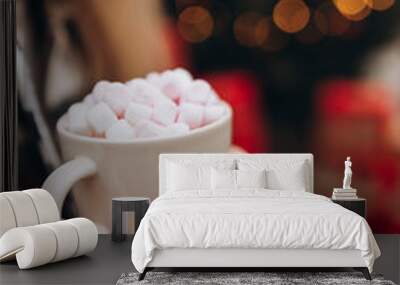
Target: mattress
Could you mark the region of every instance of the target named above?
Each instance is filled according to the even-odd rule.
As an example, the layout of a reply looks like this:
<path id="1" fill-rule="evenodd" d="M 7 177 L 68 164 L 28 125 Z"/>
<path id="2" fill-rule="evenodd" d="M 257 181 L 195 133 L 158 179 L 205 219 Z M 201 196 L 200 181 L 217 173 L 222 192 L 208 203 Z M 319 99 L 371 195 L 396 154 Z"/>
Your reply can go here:
<path id="1" fill-rule="evenodd" d="M 258 189 L 242 189 L 238 191 L 225 190 L 217 192 L 196 190 L 190 190 L 165 193 L 154 201 L 140 224 L 132 244 L 132 261 L 136 269 L 141 273 L 152 259 L 156 250 L 176 248 L 183 249 L 187 248 L 196 249 L 240 248 L 253 249 L 306 249 L 359 250 L 367 267 L 372 271 L 374 260 L 381 254 L 366 219 L 332 202 L 326 197 L 306 192 L 296 191 L 285 191 Z"/>

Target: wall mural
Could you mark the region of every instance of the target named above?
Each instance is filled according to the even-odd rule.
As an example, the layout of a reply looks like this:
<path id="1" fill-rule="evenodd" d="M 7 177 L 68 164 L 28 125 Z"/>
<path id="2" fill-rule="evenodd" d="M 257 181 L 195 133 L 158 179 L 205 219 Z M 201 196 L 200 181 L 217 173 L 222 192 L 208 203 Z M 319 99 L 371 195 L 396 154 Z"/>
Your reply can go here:
<path id="1" fill-rule="evenodd" d="M 109 217 L 103 209 L 116 194 L 156 197 L 158 154 L 166 152 L 314 153 L 314 191 L 321 195 L 345 195 L 335 188 L 355 188 L 354 194 L 367 200 L 367 220 L 375 233 L 400 233 L 400 57 L 399 2 L 394 0 L 334 1 L 279 0 L 275 1 L 139 1 L 119 0 L 112 6 L 103 1 L 26 1 L 17 2 L 17 25 L 16 30 L 18 70 L 18 113 L 19 189 L 41 186 L 58 189 L 54 196 L 65 217 L 86 216 L 103 223 L 106 230 Z"/>

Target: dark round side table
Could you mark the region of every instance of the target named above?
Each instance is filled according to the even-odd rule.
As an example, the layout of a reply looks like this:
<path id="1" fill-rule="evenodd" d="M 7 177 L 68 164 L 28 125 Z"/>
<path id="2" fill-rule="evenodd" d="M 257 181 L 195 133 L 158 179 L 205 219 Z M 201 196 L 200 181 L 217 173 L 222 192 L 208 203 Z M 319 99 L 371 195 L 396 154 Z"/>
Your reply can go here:
<path id="1" fill-rule="evenodd" d="M 122 226 L 123 220 L 123 212 L 135 212 L 135 228 L 136 231 L 150 204 L 150 199 L 143 197 L 117 197 L 112 199 L 112 241 L 122 241 L 126 238 L 122 231 L 123 225 Z"/>

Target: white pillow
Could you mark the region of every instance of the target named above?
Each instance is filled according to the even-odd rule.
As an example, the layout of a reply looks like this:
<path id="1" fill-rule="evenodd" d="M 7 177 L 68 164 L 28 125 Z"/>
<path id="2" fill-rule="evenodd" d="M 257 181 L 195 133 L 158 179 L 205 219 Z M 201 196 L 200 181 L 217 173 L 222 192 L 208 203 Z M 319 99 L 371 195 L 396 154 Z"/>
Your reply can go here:
<path id="1" fill-rule="evenodd" d="M 264 169 L 260 170 L 236 170 L 236 176 L 237 188 L 267 188 L 267 171 Z"/>
<path id="2" fill-rule="evenodd" d="M 223 189 L 238 190 L 242 188 L 266 188 L 267 183 L 266 170 L 221 170 L 212 168 L 211 173 L 211 188 L 214 190 Z"/>
<path id="3" fill-rule="evenodd" d="M 222 189 L 227 189 L 231 190 L 236 189 L 236 170 L 230 170 L 218 169 L 212 168 L 211 173 L 211 187 L 213 190 Z"/>
<path id="4" fill-rule="evenodd" d="M 282 171 L 276 170 L 271 170 L 267 171 L 268 188 L 274 190 L 278 190 L 301 191 L 306 191 L 307 179 L 304 168 L 304 164 L 295 168 Z"/>
<path id="5" fill-rule="evenodd" d="M 173 163 L 171 163 L 167 166 L 169 167 L 168 171 L 167 186 L 168 191 L 180 191 L 198 189 L 210 189 L 210 173 L 211 167 L 205 167 L 185 166 Z"/>
<path id="6" fill-rule="evenodd" d="M 253 158 L 255 159 L 238 159 L 238 166 L 239 170 L 257 170 L 265 169 L 267 178 L 267 186 L 266 188 L 274 190 L 306 191 L 310 186 L 308 167 L 307 161 L 301 160 L 268 160 Z"/>
<path id="7" fill-rule="evenodd" d="M 211 190 L 211 168 L 220 169 L 235 169 L 236 161 L 232 159 L 228 160 L 219 160 L 199 159 L 178 159 L 180 160 L 167 161 L 166 166 L 166 187 L 167 191 L 180 191 L 197 189 L 195 190 Z"/>

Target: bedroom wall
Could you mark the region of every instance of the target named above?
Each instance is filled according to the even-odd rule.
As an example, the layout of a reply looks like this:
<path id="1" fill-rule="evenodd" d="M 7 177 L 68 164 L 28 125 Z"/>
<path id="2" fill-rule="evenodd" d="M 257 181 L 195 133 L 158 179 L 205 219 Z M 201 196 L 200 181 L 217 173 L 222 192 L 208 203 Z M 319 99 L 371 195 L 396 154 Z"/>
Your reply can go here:
<path id="1" fill-rule="evenodd" d="M 375 233 L 400 233 L 400 85 L 400 60 L 399 1 L 352 1 L 360 4 L 353 7 L 335 6 L 339 1 L 292 1 L 301 7 L 301 18 L 291 18 L 292 5 L 282 9 L 275 8 L 278 1 L 143 1 L 118 0 L 106 5 L 101 1 L 68 1 L 22 0 L 17 3 L 17 37 L 28 63 L 35 90 L 19 96 L 19 189 L 40 186 L 57 164 L 49 158 L 47 146 L 59 150 L 60 146 L 55 127 L 58 118 L 67 111 L 71 104 L 80 100 L 91 91 L 97 80 L 125 81 L 148 73 L 178 66 L 182 66 L 190 70 L 194 76 L 206 79 L 223 99 L 231 105 L 233 110 L 232 150 L 254 153 L 261 152 L 287 153 L 312 152 L 315 159 L 315 193 L 330 196 L 333 188 L 342 185 L 345 158 L 351 155 L 353 163 L 353 187 L 358 188 L 358 195 L 367 199 L 367 219 Z M 64 209 L 64 216 L 76 215 L 74 197 L 69 194 Z M 36 112 L 26 107 L 33 97 L 40 103 Z M 41 135 L 42 128 L 48 128 L 52 136 L 48 140 Z M 46 120 L 37 121 L 36 113 L 41 113 Z M 143 159 L 143 165 L 152 164 L 149 160 Z M 198 141 L 199 148 L 206 143 Z"/>

